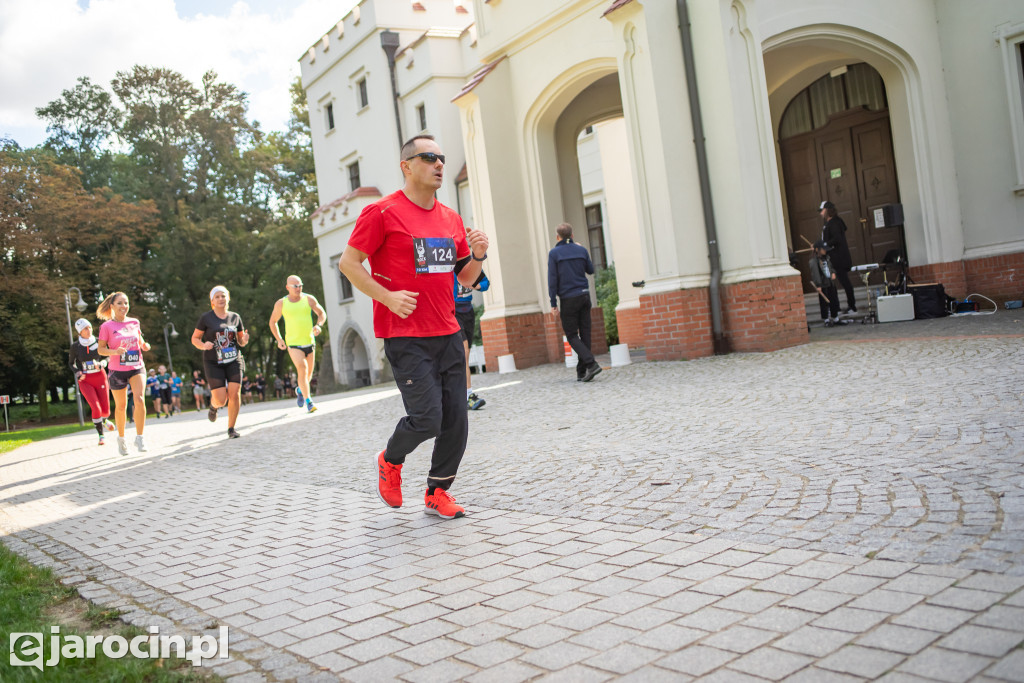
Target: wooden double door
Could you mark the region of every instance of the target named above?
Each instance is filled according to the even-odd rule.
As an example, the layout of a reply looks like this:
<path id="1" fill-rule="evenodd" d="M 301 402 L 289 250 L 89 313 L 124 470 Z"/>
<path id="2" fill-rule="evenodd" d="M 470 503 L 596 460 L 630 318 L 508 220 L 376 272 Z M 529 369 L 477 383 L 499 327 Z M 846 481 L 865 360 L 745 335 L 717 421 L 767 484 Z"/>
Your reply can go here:
<path id="1" fill-rule="evenodd" d="M 893 151 L 888 110 L 874 111 L 858 108 L 834 115 L 825 127 L 780 141 L 781 156 L 793 249 L 799 250 L 821 238 L 823 222 L 818 207 L 823 200 L 831 200 L 848 228 L 846 235 L 854 265 L 881 262 L 889 250 L 896 249 L 904 253 L 903 226 L 875 228 L 874 209 L 900 201 Z M 810 253 L 797 255 L 806 293 L 813 292 L 807 264 Z"/>

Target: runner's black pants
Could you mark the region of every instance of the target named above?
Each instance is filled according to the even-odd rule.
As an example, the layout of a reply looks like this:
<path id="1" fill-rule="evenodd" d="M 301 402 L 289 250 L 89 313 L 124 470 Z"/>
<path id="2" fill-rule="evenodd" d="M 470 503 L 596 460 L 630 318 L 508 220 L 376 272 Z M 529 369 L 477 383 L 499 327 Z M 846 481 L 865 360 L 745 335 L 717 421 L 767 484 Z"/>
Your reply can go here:
<path id="1" fill-rule="evenodd" d="M 447 490 L 453 482 L 466 448 L 468 435 L 465 358 L 462 332 L 438 337 L 397 337 L 384 340 L 384 348 L 402 397 L 407 415 L 399 421 L 387 445 L 384 459 L 393 464 L 403 464 L 407 455 L 423 442 L 431 438 L 435 439 L 427 485 Z"/>

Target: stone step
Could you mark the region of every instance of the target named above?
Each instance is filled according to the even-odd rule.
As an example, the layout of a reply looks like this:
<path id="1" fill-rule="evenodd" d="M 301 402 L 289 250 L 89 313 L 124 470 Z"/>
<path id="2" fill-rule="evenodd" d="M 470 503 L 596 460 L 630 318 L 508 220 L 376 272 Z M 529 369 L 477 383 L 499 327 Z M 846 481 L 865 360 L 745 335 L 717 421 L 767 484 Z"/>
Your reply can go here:
<path id="1" fill-rule="evenodd" d="M 817 293 L 804 293 L 805 308 L 808 324 L 812 326 L 823 326 Z M 855 285 L 854 290 L 855 300 L 859 311 L 848 319 L 855 320 L 864 317 L 867 313 L 868 291 L 867 287 Z M 846 307 L 846 292 L 839 286 L 836 291 L 839 297 L 840 311 L 844 311 Z M 872 290 L 878 286 L 872 285 Z"/>

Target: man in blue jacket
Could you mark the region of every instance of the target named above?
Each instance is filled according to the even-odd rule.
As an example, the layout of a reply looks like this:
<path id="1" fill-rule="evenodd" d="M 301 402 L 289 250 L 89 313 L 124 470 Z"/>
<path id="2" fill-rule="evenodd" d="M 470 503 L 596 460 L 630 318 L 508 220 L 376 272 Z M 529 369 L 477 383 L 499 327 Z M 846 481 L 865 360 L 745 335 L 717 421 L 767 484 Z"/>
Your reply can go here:
<path id="1" fill-rule="evenodd" d="M 587 275 L 594 275 L 594 269 L 588 250 L 572 241 L 573 230 L 571 224 L 563 223 L 556 228 L 557 243 L 549 253 L 548 266 L 548 285 L 552 313 L 559 313 L 564 333 L 568 341 L 578 356 L 577 381 L 590 382 L 602 369 L 596 362 L 590 349 L 591 341 L 591 303 Z M 556 303 L 556 295 L 561 303 L 560 310 Z"/>

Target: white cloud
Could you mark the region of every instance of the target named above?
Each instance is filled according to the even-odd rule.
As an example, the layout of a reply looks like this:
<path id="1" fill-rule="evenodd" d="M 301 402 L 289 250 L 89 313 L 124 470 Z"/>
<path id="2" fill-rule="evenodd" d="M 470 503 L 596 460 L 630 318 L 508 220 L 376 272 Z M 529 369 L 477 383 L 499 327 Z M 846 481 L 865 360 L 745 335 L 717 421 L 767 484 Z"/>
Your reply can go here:
<path id="1" fill-rule="evenodd" d="M 35 116 L 35 109 L 59 97 L 61 90 L 72 87 L 79 76 L 86 76 L 108 88 L 116 72 L 138 64 L 173 68 L 197 83 L 204 72 L 213 69 L 222 80 L 235 84 L 250 94 L 250 118 L 259 120 L 264 131 L 284 129 L 289 113 L 288 83 L 299 73 L 297 58 L 348 11 L 356 0 L 298 0 L 292 3 L 277 3 L 273 12 L 254 8 L 240 0 L 221 15 L 198 14 L 184 19 L 176 10 L 173 0 L 91 0 L 84 10 L 73 0 L 0 0 L 0 127 L 0 136 L 9 135 L 23 146 L 32 146 L 45 140 L 45 127 Z"/>

